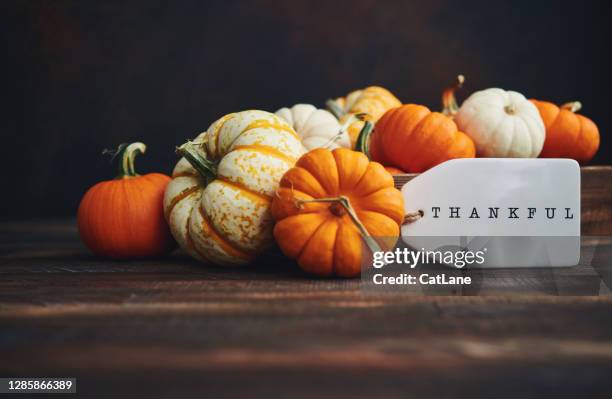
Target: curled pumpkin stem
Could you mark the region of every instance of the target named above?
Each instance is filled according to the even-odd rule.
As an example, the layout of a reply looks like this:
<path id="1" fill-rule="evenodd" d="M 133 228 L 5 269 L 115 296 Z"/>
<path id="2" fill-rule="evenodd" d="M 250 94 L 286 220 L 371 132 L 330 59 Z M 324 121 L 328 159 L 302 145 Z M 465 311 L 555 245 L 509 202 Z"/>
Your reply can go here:
<path id="1" fill-rule="evenodd" d="M 443 91 L 442 98 L 442 104 L 443 108 L 442 113 L 447 116 L 454 116 L 458 112 L 459 108 L 458 104 L 455 97 L 455 91 L 459 89 L 464 85 L 465 79 L 464 75 L 457 75 L 457 80 L 454 84 Z"/>
<path id="2" fill-rule="evenodd" d="M 296 200 L 296 204 L 300 209 L 304 204 L 311 203 L 329 203 L 341 205 L 349 216 L 359 231 L 369 249 L 373 253 L 381 251 L 381 248 L 367 230 L 358 217 L 356 212 L 352 206 L 348 197 L 341 195 L 337 197 L 329 197 L 306 200 Z"/>
<path id="3" fill-rule="evenodd" d="M 136 156 L 146 152 L 146 146 L 142 141 L 129 144 L 125 143 L 119 145 L 116 150 L 104 150 L 103 154 L 111 154 L 111 162 L 117 157 L 121 156 L 121 161 L 118 168 L 118 179 L 138 176 L 134 166 Z"/>
<path id="4" fill-rule="evenodd" d="M 559 108 L 564 109 L 571 111 L 573 113 L 580 111 L 582 109 L 582 105 L 581 102 L 577 101 L 573 101 L 575 102 L 569 102 L 564 104 Z"/>

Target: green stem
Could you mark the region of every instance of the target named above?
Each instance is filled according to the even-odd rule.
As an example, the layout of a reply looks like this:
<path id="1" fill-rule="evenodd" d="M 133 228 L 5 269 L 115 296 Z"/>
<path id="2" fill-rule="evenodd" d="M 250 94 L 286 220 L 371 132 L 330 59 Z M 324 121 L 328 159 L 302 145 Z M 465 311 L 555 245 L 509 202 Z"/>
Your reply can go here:
<path id="1" fill-rule="evenodd" d="M 370 137 L 373 132 L 374 125 L 371 121 L 366 121 L 361 131 L 360 132 L 355 145 L 355 150 L 363 152 L 370 160 L 369 144 L 370 146 Z"/>
<path id="2" fill-rule="evenodd" d="M 121 144 L 115 152 L 113 158 L 117 156 L 121 156 L 121 161 L 119 165 L 119 173 L 118 178 L 134 177 L 139 175 L 135 172 L 134 162 L 136 155 L 140 154 L 145 153 L 146 149 L 146 144 L 139 142 L 128 144 Z"/>
<path id="3" fill-rule="evenodd" d="M 334 100 L 331 99 L 326 101 L 326 105 L 330 112 L 339 120 L 347 113 L 337 104 L 338 103 Z"/>
<path id="4" fill-rule="evenodd" d="M 206 180 L 207 184 L 213 180 L 216 179 L 217 173 L 216 165 L 201 154 L 196 145 L 193 142 L 189 141 L 176 149 L 177 153 L 185 158 L 198 172 L 202 177 Z"/>

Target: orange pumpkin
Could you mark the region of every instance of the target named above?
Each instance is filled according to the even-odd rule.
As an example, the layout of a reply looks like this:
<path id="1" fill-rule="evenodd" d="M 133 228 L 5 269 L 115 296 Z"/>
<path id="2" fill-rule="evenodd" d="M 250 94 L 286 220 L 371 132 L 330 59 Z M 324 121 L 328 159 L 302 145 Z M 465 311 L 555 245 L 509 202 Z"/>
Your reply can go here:
<path id="1" fill-rule="evenodd" d="M 77 216 L 79 233 L 83 242 L 95 255 L 118 259 L 150 257 L 164 254 L 173 249 L 175 245 L 164 217 L 162 204 L 165 189 L 170 180 L 168 176 L 158 173 L 152 173 L 141 176 L 136 174 L 134 167 L 134 159 L 137 153 L 145 153 L 146 147 L 143 143 L 135 143 L 120 146 L 117 155 L 122 158 L 119 175 L 116 179 L 98 183 L 89 189 L 81 200 Z"/>
<path id="2" fill-rule="evenodd" d="M 382 248 L 390 249 L 395 245 L 404 215 L 404 207 L 401 193 L 395 189 L 392 176 L 378 163 L 370 162 L 363 153 L 341 148 L 331 151 L 320 148 L 307 153 L 298 160 L 295 167 L 285 173 L 271 207 L 272 214 L 277 223 L 274 229 L 274 235 L 282 252 L 290 258 L 296 259 L 301 268 L 309 273 L 324 276 L 335 275 L 345 277 L 359 276 L 364 256 L 368 255 L 361 244 L 364 239 L 370 253 Z M 373 237 L 386 238 L 379 243 Z"/>
<path id="3" fill-rule="evenodd" d="M 391 165 L 410 173 L 419 173 L 445 161 L 456 158 L 473 158 L 475 154 L 475 146 L 472 140 L 464 133 L 459 131 L 452 119 L 438 112 L 432 112 L 425 106 L 413 104 L 408 104 L 388 110 L 378 121 L 373 131 L 371 126 L 364 127 L 358 141 L 357 148 L 369 154 L 372 160 L 380 162 L 385 165 Z"/>
<path id="4" fill-rule="evenodd" d="M 531 102 L 536 105 L 545 125 L 546 132 L 546 136 L 543 148 L 540 157 L 547 158 L 571 158 L 576 160 L 581 163 L 585 163 L 592 159 L 599 147 L 600 141 L 600 135 L 597 125 L 590 119 L 582 115 L 576 113 L 582 107 L 579 102 L 568 103 L 559 107 L 552 103 L 532 99 Z"/>

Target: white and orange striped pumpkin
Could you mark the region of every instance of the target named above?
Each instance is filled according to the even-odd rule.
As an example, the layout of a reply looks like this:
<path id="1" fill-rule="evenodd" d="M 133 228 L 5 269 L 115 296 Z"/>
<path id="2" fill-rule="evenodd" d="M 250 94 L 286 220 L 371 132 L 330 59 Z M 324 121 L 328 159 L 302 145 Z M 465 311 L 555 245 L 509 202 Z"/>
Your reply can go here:
<path id="1" fill-rule="evenodd" d="M 183 157 L 177 164 L 173 172 L 173 177 L 165 192 L 164 210 L 173 235 L 181 247 L 196 259 L 220 265 L 240 265 L 250 262 L 255 256 L 273 243 L 273 221 L 269 208 L 273 196 L 283 175 L 304 152 L 299 136 L 285 121 L 273 114 L 263 111 L 251 110 L 226 115 L 215 122 L 194 140 L 179 147 L 178 151 Z"/>
<path id="2" fill-rule="evenodd" d="M 289 108 L 285 107 L 278 110 L 275 114 L 281 117 L 290 124 L 301 137 L 302 143 L 307 150 L 311 150 L 317 148 L 327 148 L 331 150 L 340 147 L 351 148 L 351 141 L 348 133 L 340 124 L 335 116 L 327 110 L 321 109 L 317 109 L 314 105 L 308 104 L 297 104 Z"/>

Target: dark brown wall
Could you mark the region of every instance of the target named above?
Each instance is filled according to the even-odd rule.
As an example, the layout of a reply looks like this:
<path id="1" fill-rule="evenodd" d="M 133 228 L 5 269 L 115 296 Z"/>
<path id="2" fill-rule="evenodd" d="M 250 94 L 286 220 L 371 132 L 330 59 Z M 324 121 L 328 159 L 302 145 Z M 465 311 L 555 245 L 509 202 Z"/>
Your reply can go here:
<path id="1" fill-rule="evenodd" d="M 102 179 L 112 177 L 115 171 L 99 153 L 124 141 L 141 140 L 149 144 L 149 153 L 139 159 L 137 168 L 142 172 L 157 170 L 169 173 L 175 161 L 174 146 L 195 135 L 225 113 L 250 108 L 271 110 L 298 102 L 323 103 L 325 99 L 371 84 L 385 85 L 406 102 L 417 102 L 438 109 L 440 91 L 459 71 L 468 77 L 463 97 L 474 90 L 495 86 L 519 91 L 528 96 L 560 102 L 577 99 L 584 103 L 584 112 L 598 123 L 602 132 L 602 148 L 593 163 L 612 163 L 610 104 L 609 15 L 601 2 L 526 1 L 522 2 L 388 1 L 138 1 L 116 2 L 72 1 L 10 1 L 2 3 L 3 77 L 3 131 L 2 166 L 4 181 L 2 218 L 40 217 L 73 215 L 85 188 Z"/>

